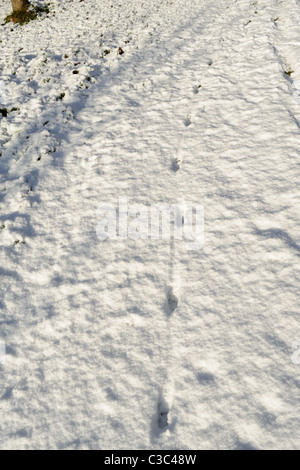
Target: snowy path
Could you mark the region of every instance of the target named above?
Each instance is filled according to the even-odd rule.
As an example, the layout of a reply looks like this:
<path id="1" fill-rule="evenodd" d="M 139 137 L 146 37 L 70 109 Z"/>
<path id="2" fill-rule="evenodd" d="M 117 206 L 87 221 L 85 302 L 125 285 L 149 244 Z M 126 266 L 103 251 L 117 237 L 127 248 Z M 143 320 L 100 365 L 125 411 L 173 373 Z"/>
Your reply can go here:
<path id="1" fill-rule="evenodd" d="M 70 95 L 65 102 L 76 116 L 60 129 L 61 143 L 50 160 L 28 172 L 39 177 L 30 205 L 26 200 L 16 211 L 14 220 L 23 221 L 23 231 L 15 226 L 15 236 L 27 243 L 12 246 L 13 224 L 2 230 L 5 241 L 0 270 L 3 280 L 1 334 L 9 347 L 0 391 L 1 447 L 44 448 L 139 448 L 184 449 L 296 448 L 299 444 L 295 411 L 299 389 L 299 366 L 291 363 L 291 342 L 300 338 L 298 309 L 300 237 L 297 225 L 299 217 L 299 152 L 300 107 L 293 97 L 294 83 L 300 80 L 300 69 L 294 42 L 284 43 L 285 24 L 300 16 L 298 3 L 291 0 L 283 13 L 280 2 L 220 0 L 191 2 L 176 0 L 165 11 L 165 24 L 137 41 L 138 47 L 113 60 L 108 71 L 88 90 L 85 104 L 79 108 Z M 180 203 L 185 200 L 205 206 L 205 248 L 200 251 L 187 251 L 183 241 L 123 240 L 98 241 L 96 234 L 97 209 L 101 203 L 118 204 L 119 197 L 127 197 L 130 204 Z M 284 67 L 294 70 L 293 79 L 284 73 Z M 179 300 L 168 300 L 171 291 Z M 280 14 L 281 24 L 273 20 Z"/>

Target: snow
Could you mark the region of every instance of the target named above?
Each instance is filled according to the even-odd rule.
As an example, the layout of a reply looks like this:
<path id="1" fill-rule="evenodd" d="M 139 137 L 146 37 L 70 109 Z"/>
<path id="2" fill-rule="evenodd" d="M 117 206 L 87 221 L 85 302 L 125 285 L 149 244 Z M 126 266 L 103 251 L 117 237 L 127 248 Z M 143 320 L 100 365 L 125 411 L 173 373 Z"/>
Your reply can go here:
<path id="1" fill-rule="evenodd" d="M 300 76 L 300 2 L 295 0 L 218 0 L 150 0 L 146 2 L 134 0 L 67 0 L 51 2 L 50 13 L 24 26 L 1 24 L 0 60 L 1 106 L 9 111 L 6 117 L 0 114 L 0 445 L 1 449 L 298 449 L 299 445 L 299 274 L 300 236 L 299 232 Z M 188 250 L 186 240 L 117 238 L 102 240 L 97 235 L 103 204 L 118 208 L 120 198 L 127 198 L 128 206 L 183 205 L 190 203 L 205 208 L 205 241 L 203 249 Z M 0 3 L 1 22 L 10 11 L 10 0 Z"/>

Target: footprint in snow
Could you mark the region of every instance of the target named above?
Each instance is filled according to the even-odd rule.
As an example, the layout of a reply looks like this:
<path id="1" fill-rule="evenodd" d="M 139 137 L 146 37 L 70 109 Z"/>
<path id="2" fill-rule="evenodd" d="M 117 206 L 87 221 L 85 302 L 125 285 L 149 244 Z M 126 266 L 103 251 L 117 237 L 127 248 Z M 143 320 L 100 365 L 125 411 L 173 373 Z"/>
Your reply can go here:
<path id="1" fill-rule="evenodd" d="M 167 293 L 167 300 L 168 306 L 171 312 L 173 313 L 176 309 L 179 303 L 178 298 L 175 294 L 172 288 L 170 288 Z"/>
<path id="2" fill-rule="evenodd" d="M 187 117 L 184 121 L 184 125 L 187 127 L 189 127 L 192 123 L 191 117 Z"/>
<path id="3" fill-rule="evenodd" d="M 171 165 L 171 169 L 175 172 L 177 172 L 181 167 L 182 159 L 178 157 L 177 157 L 175 158 L 174 158 Z"/>
<path id="4" fill-rule="evenodd" d="M 169 408 L 164 400 L 162 398 L 158 404 L 158 426 L 161 430 L 165 430 L 168 426 L 169 424 L 168 422 Z"/>

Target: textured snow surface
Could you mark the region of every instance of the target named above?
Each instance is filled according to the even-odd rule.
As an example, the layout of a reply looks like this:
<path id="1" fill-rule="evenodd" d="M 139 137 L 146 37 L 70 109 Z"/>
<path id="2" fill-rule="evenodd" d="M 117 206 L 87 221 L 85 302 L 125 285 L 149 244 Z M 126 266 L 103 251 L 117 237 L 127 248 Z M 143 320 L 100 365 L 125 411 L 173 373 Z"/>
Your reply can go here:
<path id="1" fill-rule="evenodd" d="M 300 93 L 300 1 L 276 0 L 118 0 L 68 0 L 51 2 L 49 15 L 22 27 L 10 24 L 0 25 L 0 108 L 7 108 L 7 117 L 0 115 L 0 348 L 0 447 L 4 449 L 299 449 L 299 394 L 300 366 L 299 287 L 300 247 L 299 219 Z M 130 204 L 180 203 L 187 200 L 205 207 L 205 247 L 199 251 L 187 251 L 183 240 L 98 240 L 96 233 L 100 203 L 117 205 L 119 197 L 126 197 Z M 10 11 L 10 1 L 0 2 L 1 23 Z M 120 46 L 125 54 L 116 54 Z"/>

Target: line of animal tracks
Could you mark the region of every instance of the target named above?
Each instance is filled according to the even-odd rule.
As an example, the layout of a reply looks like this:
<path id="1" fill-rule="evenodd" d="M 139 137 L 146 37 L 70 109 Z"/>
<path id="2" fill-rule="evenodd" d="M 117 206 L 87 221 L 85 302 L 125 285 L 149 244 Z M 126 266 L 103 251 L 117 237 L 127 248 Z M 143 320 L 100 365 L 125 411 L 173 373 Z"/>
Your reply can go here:
<path id="1" fill-rule="evenodd" d="M 0 446 L 4 448 L 95 449 L 270 449 L 281 447 L 297 448 L 296 403 L 299 382 L 297 364 L 291 360 L 300 336 L 298 315 L 299 249 L 299 121 L 299 2 L 295 0 L 219 0 L 171 0 L 121 0 L 112 6 L 110 0 L 73 2 L 55 4 L 56 14 L 22 30 L 12 25 L 3 40 L 8 54 L 0 63 L 9 97 L 8 116 L 1 118 L 0 192 L 1 282 L 0 344 L 6 355 L 0 362 Z M 160 212 L 152 225 L 157 207 L 204 208 L 204 236 L 192 250 L 186 239 L 175 236 L 175 221 L 185 231 L 203 212 L 175 212 L 170 231 L 163 232 Z"/>

